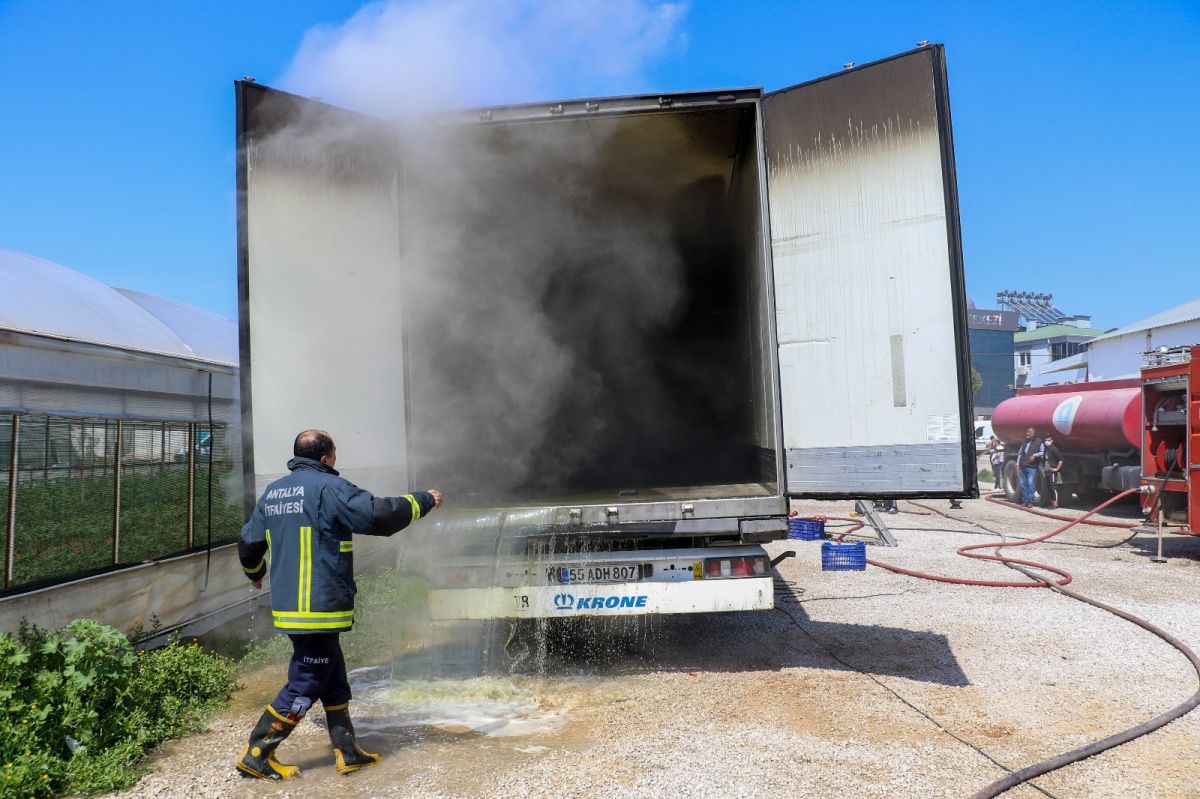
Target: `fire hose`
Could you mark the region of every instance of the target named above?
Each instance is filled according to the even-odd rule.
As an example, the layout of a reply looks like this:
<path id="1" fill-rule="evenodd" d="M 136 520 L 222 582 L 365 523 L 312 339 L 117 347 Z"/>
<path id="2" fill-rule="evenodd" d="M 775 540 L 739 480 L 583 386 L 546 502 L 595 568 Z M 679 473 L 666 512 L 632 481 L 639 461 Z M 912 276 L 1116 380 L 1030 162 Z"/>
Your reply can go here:
<path id="1" fill-rule="evenodd" d="M 970 558 L 999 562 L 1003 564 L 1018 564 L 1059 575 L 1054 584 L 1061 586 L 1069 584 L 1073 578 L 1071 574 L 1057 567 L 1031 561 L 1003 557 L 998 553 L 1001 548 L 1025 546 L 1046 541 L 1079 524 L 1109 505 L 1139 490 L 1131 489 L 1114 496 L 1082 516 L 1071 519 L 1048 534 L 1024 540 L 993 542 L 963 546 L 957 550 L 957 554 Z M 867 563 L 880 568 L 909 576 L 946 583 L 995 587 L 1021 587 L 1042 588 L 1048 585 L 1047 581 L 1038 579 L 1027 581 L 1012 581 L 984 580 L 952 577 L 913 570 L 868 558 Z M 917 507 L 943 515 L 952 519 L 956 518 L 928 506 L 913 502 Z M 981 549 L 994 549 L 996 554 L 989 555 L 976 552 Z"/>
<path id="2" fill-rule="evenodd" d="M 1003 587 L 1045 587 L 1113 614 L 1153 634 L 1176 649 L 1188 659 L 1200 681 L 1200 657 L 1180 640 L 1146 620 L 1065 587 L 1073 578 L 1068 572 L 1048 565 L 1002 556 L 1000 550 L 1007 547 L 1022 546 L 1046 541 L 1080 523 L 1127 527 L 1137 526 L 1124 523 L 1089 521 L 1089 517 L 1122 498 L 1138 491 L 1129 488 L 1079 517 L 1070 519 L 1063 525 L 1043 536 L 1017 541 L 1006 541 L 1004 535 L 973 521 L 958 518 L 935 508 L 910 501 L 913 505 L 952 520 L 973 525 L 1000 537 L 1002 542 L 970 545 L 958 548 L 957 553 L 965 557 L 994 561 L 1020 572 L 1029 578 L 1029 582 L 978 580 L 952 577 L 921 572 L 870 559 L 868 563 L 880 568 L 909 576 L 946 583 Z M 1116 747 L 1156 730 L 1185 715 L 1200 704 L 1200 685 L 1189 698 L 1169 710 L 1133 727 L 1075 749 L 1012 772 L 973 794 L 971 799 L 991 799 L 1029 780 Z M 1034 573 L 1033 569 L 1058 575 L 1060 579 L 1052 580 Z M 1026 511 L 1053 518 L 1063 517 L 1022 507 Z M 992 548 L 993 555 L 978 554 L 974 550 Z M 1013 504 L 989 499 L 1000 504 Z"/>
<path id="3" fill-rule="evenodd" d="M 1130 529 L 1141 526 L 1137 523 L 1089 519 L 1090 513 L 1078 518 L 1035 508 L 1027 508 L 1003 498 L 1002 495 L 991 494 L 984 497 L 986 501 L 996 504 L 1018 509 L 1040 516 L 1061 521 L 1074 521 L 1088 525 Z M 1138 489 L 1130 489 L 1117 497 L 1124 496 Z"/>

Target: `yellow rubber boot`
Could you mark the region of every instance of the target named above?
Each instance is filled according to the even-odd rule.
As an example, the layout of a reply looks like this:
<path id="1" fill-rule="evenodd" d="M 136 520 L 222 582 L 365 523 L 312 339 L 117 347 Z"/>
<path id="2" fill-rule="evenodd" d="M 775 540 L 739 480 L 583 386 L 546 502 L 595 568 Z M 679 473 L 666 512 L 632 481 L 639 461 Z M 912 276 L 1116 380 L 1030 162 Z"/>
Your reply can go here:
<path id="1" fill-rule="evenodd" d="M 268 706 L 252 731 L 249 742 L 235 763 L 236 768 L 243 777 L 271 780 L 284 780 L 299 776 L 301 771 L 297 766 L 280 763 L 274 756 L 274 750 L 290 735 L 297 722 L 289 719 Z"/>
<path id="2" fill-rule="evenodd" d="M 348 711 L 348 702 L 340 705 L 325 708 L 327 716 L 330 738 L 334 753 L 336 771 L 341 774 L 348 774 L 377 763 L 382 759 L 379 754 L 367 752 L 359 747 L 356 741 L 354 729 Z"/>

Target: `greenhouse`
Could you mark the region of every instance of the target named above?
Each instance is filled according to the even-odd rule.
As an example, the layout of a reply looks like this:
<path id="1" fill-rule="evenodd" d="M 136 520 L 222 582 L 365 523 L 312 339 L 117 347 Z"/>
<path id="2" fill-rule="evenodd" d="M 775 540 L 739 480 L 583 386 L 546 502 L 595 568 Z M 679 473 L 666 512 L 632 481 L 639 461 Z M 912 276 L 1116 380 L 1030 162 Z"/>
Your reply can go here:
<path id="1" fill-rule="evenodd" d="M 245 592 L 240 572 L 221 567 L 242 523 L 237 322 L 163 297 L 107 286 L 62 265 L 0 248 L 0 280 L 6 288 L 0 306 L 0 505 L 5 547 L 0 619 L 7 630 L 24 617 L 50 627 L 81 614 L 125 627 L 132 623 L 176 623 L 229 604 L 234 586 Z M 154 568 L 152 580 L 140 571 Z"/>

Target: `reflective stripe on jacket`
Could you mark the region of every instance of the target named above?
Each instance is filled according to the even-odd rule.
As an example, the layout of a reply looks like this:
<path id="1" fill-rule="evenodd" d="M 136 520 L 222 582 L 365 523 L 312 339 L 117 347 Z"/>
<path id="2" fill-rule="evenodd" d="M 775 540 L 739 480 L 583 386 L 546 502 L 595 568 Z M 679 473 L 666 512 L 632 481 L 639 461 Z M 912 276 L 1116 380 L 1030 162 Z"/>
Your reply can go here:
<path id="1" fill-rule="evenodd" d="M 288 464 L 289 474 L 270 484 L 259 499 L 249 521 L 243 527 L 239 541 L 239 557 L 248 579 L 259 580 L 267 573 L 266 554 L 270 553 L 270 578 L 274 626 L 290 634 L 349 630 L 352 625 L 356 587 L 353 575 L 353 534 L 390 535 L 414 522 L 434 507 L 433 496 L 425 492 L 389 498 L 376 497 L 341 477 L 337 471 L 309 458 L 293 458 Z"/>

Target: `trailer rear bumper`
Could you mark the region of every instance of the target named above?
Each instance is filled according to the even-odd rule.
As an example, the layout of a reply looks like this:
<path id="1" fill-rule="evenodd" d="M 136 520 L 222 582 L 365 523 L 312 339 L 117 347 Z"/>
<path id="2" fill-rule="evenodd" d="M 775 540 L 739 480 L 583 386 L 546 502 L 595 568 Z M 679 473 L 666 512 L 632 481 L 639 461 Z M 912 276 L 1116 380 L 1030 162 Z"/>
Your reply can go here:
<path id="1" fill-rule="evenodd" d="M 499 587 L 431 590 L 430 594 L 431 616 L 436 620 L 512 618 L 566 618 L 584 616 L 602 616 L 766 610 L 773 608 L 773 578 L 767 576 L 717 580 L 699 580 L 691 582 L 645 582 L 559 586 Z"/>

